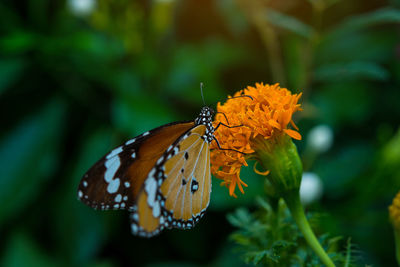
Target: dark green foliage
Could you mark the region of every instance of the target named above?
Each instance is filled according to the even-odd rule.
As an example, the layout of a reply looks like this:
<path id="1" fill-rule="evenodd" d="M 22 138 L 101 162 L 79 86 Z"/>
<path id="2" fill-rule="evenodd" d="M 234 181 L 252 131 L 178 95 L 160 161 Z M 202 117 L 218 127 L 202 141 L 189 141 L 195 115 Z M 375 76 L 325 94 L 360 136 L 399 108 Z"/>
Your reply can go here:
<path id="1" fill-rule="evenodd" d="M 266 266 L 324 266 L 312 250 L 308 246 L 303 239 L 301 233 L 292 219 L 289 211 L 283 201 L 276 202 L 275 210 L 264 199 L 257 198 L 259 206 L 256 212 L 250 213 L 247 209 L 241 208 L 237 210 L 233 214 L 229 214 L 227 218 L 232 225 L 240 229 L 231 234 L 231 239 L 238 244 L 246 263 L 259 264 Z M 353 259 L 354 251 L 349 238 L 347 242 L 345 251 L 341 251 L 341 237 L 332 238 L 327 235 L 322 235 L 319 239 L 321 243 L 338 266 L 352 266 L 356 259 Z M 313 222 L 318 221 L 318 214 L 314 214 L 308 219 Z M 312 226 L 317 227 L 317 225 Z"/>
<path id="2" fill-rule="evenodd" d="M 304 92 L 301 101 L 304 110 L 295 119 L 304 140 L 296 142 L 304 164 L 304 171 L 318 173 L 325 187 L 321 200 L 306 207 L 314 230 L 338 266 L 395 266 L 393 234 L 388 220 L 387 207 L 400 187 L 400 54 L 399 45 L 400 1 L 367 1 L 315 0 L 281 1 L 235 0 L 202 1 L 94 0 L 96 7 L 85 14 L 73 12 L 70 0 L 0 0 L 0 266 L 11 266 L 241 266 L 255 263 L 273 266 L 319 266 L 319 261 L 307 246 L 284 206 L 262 201 L 256 206 L 256 197 L 264 195 L 263 179 L 254 174 L 251 166 L 242 170 L 242 178 L 248 185 L 243 196 L 239 192 L 237 200 L 228 196 L 228 189 L 219 186 L 220 180 L 214 179 L 210 209 L 199 224 L 191 231 L 172 230 L 150 240 L 136 238 L 130 235 L 127 212 L 95 212 L 76 200 L 76 188 L 83 173 L 98 159 L 111 149 L 132 137 L 159 125 L 173 121 L 194 119 L 203 104 L 199 87 L 200 81 L 205 84 L 205 102 L 213 107 L 236 91 L 256 82 L 278 83 L 294 92 Z M 310 151 L 307 139 L 310 129 L 319 124 L 328 124 L 334 135 L 333 145 L 327 152 Z M 249 8 L 252 3 L 258 4 L 256 9 Z"/>

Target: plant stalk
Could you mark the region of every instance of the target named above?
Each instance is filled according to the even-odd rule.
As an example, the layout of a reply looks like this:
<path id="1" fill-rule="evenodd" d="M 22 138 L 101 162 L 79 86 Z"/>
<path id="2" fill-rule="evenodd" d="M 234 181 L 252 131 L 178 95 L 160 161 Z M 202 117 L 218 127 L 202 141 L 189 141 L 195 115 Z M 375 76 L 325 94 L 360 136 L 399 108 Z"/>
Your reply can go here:
<path id="1" fill-rule="evenodd" d="M 329 267 L 335 267 L 334 263 L 329 257 L 320 244 L 313 232 L 309 224 L 300 201 L 299 190 L 294 190 L 286 193 L 283 197 L 290 211 L 292 216 L 296 222 L 299 228 L 308 244 L 314 251 L 325 265 Z"/>

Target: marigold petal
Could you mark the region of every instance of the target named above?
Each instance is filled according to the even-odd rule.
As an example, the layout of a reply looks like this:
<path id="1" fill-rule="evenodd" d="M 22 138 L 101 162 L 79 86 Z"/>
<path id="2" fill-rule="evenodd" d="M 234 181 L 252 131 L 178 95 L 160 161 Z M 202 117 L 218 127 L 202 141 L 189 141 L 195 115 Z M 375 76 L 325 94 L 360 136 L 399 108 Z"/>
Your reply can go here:
<path id="1" fill-rule="evenodd" d="M 281 126 L 276 120 L 270 119 L 268 122 L 270 125 L 280 130 L 282 129 Z"/>
<path id="2" fill-rule="evenodd" d="M 268 175 L 270 171 L 268 170 L 264 171 L 264 172 L 257 170 L 256 166 L 258 163 L 258 162 L 257 160 L 253 166 L 253 169 L 255 173 L 260 174 L 258 175 L 266 176 Z"/>
<path id="3" fill-rule="evenodd" d="M 293 120 L 290 121 L 290 122 L 293 127 L 296 131 L 299 131 L 299 129 L 297 125 L 295 124 Z"/>
<path id="4" fill-rule="evenodd" d="M 231 181 L 231 182 L 229 186 L 229 194 L 232 196 L 234 194 L 234 190 L 235 190 L 236 183 Z"/>
<path id="5" fill-rule="evenodd" d="M 299 133 L 296 131 L 289 129 L 284 129 L 284 132 L 294 139 L 297 140 L 301 140 L 302 138 L 300 134 L 301 133 Z"/>

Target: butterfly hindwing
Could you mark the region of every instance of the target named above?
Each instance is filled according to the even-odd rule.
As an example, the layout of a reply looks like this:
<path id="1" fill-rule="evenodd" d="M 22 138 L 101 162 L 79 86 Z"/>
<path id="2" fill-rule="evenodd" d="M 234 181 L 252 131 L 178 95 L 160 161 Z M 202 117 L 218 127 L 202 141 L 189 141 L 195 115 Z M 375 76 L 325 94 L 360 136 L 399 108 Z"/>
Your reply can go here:
<path id="1" fill-rule="evenodd" d="M 133 209 L 139 193 L 142 189 L 144 181 L 156 162 L 169 146 L 181 135 L 194 126 L 194 122 L 181 122 L 168 124 L 157 128 L 143 134 L 126 142 L 122 145 L 114 149 L 97 162 L 93 167 L 89 169 L 80 182 L 78 189 L 78 197 L 81 201 L 95 209 Z"/>
<path id="2" fill-rule="evenodd" d="M 180 228 L 191 228 L 203 214 L 209 203 L 211 188 L 211 175 L 209 165 L 209 144 L 204 141 L 205 125 L 199 125 L 188 133 L 188 137 L 183 140 L 180 145 L 179 153 L 166 161 L 163 170 L 163 175 L 166 177 L 161 186 L 161 194 L 166 199 L 164 208 L 169 220 L 171 220 L 173 227 Z"/>

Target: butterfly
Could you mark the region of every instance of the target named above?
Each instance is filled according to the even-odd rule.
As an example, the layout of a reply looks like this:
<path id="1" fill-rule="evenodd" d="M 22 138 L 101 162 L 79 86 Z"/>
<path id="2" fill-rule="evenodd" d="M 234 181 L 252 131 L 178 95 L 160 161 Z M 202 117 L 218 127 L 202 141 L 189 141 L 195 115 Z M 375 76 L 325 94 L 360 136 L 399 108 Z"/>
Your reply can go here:
<path id="1" fill-rule="evenodd" d="M 165 228 L 173 228 L 188 229 L 193 227 L 203 215 L 209 204 L 211 191 L 210 151 L 209 147 L 211 142 L 216 139 L 213 134 L 219 125 L 214 128 L 212 123 L 213 109 L 204 105 L 195 121 L 177 122 L 164 125 L 147 132 L 127 141 L 107 154 L 91 167 L 84 175 L 78 187 L 78 199 L 87 205 L 95 209 L 104 210 L 112 209 L 117 210 L 124 209 L 130 212 L 130 220 L 131 232 L 135 235 L 146 237 L 151 237 L 158 234 Z"/>

